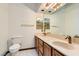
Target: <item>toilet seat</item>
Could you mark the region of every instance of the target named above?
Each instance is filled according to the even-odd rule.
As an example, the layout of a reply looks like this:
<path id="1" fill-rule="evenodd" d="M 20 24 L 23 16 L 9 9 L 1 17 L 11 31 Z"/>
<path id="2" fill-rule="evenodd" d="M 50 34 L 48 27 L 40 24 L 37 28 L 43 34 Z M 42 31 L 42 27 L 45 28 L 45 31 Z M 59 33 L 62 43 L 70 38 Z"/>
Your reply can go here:
<path id="1" fill-rule="evenodd" d="M 12 54 L 13 53 L 19 50 L 20 48 L 20 44 L 12 44 L 14 45 L 10 46 L 9 50 Z"/>

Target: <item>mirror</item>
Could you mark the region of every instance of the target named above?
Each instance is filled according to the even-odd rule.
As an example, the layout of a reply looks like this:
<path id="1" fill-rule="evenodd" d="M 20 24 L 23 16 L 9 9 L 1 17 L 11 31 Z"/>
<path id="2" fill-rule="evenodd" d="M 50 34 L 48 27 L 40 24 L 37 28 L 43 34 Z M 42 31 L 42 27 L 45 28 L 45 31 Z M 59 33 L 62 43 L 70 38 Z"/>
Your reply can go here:
<path id="1" fill-rule="evenodd" d="M 39 30 L 39 29 L 43 32 L 47 32 L 45 31 L 50 29 L 50 19 L 45 17 L 42 19 L 40 18 L 36 20 L 36 29 Z"/>
<path id="2" fill-rule="evenodd" d="M 79 3 L 68 3 L 63 7 L 61 8 L 63 9 L 58 10 L 56 13 L 52 14 L 50 18 L 51 18 L 50 21 L 51 19 L 50 25 L 51 23 L 51 33 L 59 34 L 64 35 L 69 35 L 74 36 L 75 35 L 79 35 L 79 10 L 78 6 L 79 8 Z"/>
<path id="3" fill-rule="evenodd" d="M 49 14 L 44 14 L 42 19 L 44 19 L 45 18 L 46 19 L 47 18 L 48 19 L 49 17 L 50 21 L 44 20 L 44 21 L 46 21 L 47 25 L 46 25 L 46 29 L 50 29 L 49 31 L 50 31 L 51 33 L 53 33 L 53 34 L 60 34 L 60 35 L 70 35 L 70 36 L 75 36 L 75 35 L 78 35 L 79 36 L 79 8 L 78 8 L 79 7 L 79 3 L 68 3 L 64 6 L 61 9 L 50 15 Z M 43 25 L 43 20 L 42 23 L 41 23 L 42 25 L 39 25 L 42 26 L 41 28 L 43 29 L 43 26 L 42 25 Z M 37 23 L 37 27 L 39 27 L 40 28 Z M 38 23 L 38 22 L 37 22 Z M 49 27 L 50 27 L 50 28 Z M 38 29 L 38 28 L 37 29 Z"/>

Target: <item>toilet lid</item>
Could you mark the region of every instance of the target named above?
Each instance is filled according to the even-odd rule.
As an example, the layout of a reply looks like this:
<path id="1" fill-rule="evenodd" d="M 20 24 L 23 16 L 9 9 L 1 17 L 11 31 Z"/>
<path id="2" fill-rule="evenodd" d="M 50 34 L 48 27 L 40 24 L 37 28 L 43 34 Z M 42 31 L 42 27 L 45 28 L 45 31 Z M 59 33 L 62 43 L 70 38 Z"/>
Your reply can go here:
<path id="1" fill-rule="evenodd" d="M 9 50 L 10 48 L 10 50 L 13 49 L 19 49 L 20 48 L 20 44 L 12 44 L 14 45 L 10 46 Z"/>

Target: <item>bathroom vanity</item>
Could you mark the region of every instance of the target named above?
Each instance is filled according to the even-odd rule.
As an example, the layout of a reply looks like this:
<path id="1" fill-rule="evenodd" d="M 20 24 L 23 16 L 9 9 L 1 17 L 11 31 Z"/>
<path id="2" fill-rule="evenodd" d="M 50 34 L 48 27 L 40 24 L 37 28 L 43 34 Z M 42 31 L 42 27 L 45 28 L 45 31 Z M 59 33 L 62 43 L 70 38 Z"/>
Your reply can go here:
<path id="1" fill-rule="evenodd" d="M 74 43 L 70 44 L 66 41 L 62 40 L 59 38 L 59 39 L 54 37 L 46 36 L 45 36 L 41 34 L 35 34 L 35 42 L 36 50 L 38 54 L 38 56 L 78 56 L 79 54 L 79 44 Z"/>
<path id="2" fill-rule="evenodd" d="M 60 52 L 53 47 L 49 45 L 49 44 L 45 42 L 41 39 L 39 37 L 35 36 L 35 42 L 36 50 L 39 56 L 66 56 Z"/>

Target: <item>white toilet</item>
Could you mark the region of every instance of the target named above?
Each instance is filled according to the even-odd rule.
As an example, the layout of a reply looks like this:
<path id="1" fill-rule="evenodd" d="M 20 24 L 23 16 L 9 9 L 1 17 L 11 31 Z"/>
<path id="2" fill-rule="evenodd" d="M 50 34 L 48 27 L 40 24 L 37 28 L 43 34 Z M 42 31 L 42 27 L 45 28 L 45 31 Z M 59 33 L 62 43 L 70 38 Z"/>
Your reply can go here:
<path id="1" fill-rule="evenodd" d="M 9 47 L 9 51 L 11 55 L 15 55 L 19 50 L 21 46 L 19 45 L 21 44 L 13 44 L 13 45 Z"/>
<path id="2" fill-rule="evenodd" d="M 11 39 L 9 39 L 7 43 L 8 45 L 8 49 L 10 53 L 10 55 L 14 56 L 19 50 L 21 47 L 21 42 L 17 42 L 16 40 L 18 39 L 16 38 L 17 39 L 13 38 Z"/>

